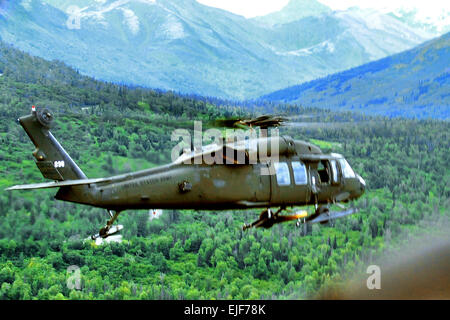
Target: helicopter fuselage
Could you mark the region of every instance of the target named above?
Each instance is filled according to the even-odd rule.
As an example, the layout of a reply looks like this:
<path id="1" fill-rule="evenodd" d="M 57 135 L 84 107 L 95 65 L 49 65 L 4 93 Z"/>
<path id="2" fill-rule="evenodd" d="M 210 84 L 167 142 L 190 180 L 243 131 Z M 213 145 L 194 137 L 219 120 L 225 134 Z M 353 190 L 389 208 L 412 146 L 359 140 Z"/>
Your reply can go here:
<path id="1" fill-rule="evenodd" d="M 31 114 L 21 117 L 18 121 L 32 141 L 36 148 L 33 153 L 38 168 L 44 177 L 53 181 L 8 187 L 7 190 L 25 190 L 51 188 L 59 188 L 54 198 L 60 200 L 83 204 L 107 209 L 110 218 L 105 226 L 91 239 L 105 238 L 120 231 L 124 226 L 113 226 L 120 212 L 129 209 L 190 209 L 207 210 L 265 208 L 258 220 L 249 225 L 244 225 L 243 230 L 253 227 L 269 228 L 275 224 L 288 221 L 303 219 L 303 223 L 324 223 L 332 219 L 342 217 L 357 212 L 351 208 L 342 212 L 331 212 L 327 209 L 329 204 L 349 201 L 360 197 L 365 192 L 365 182 L 350 166 L 341 154 L 323 154 L 320 148 L 307 142 L 293 139 L 287 136 L 278 136 L 243 139 L 222 140 L 204 147 L 192 144 L 190 149 L 184 148 L 181 141 L 172 151 L 172 157 L 176 159 L 170 164 L 145 170 L 104 178 L 89 179 L 77 165 L 50 132 L 53 116 L 48 109 L 36 109 L 33 105 Z M 280 217 L 279 213 L 287 207 L 315 205 L 316 209 L 314 214 L 307 217 L 305 212 Z M 277 124 L 280 120 L 263 117 L 256 119 L 260 122 L 275 121 Z M 277 212 L 272 212 L 270 207 L 281 207 Z"/>
<path id="2" fill-rule="evenodd" d="M 57 199 L 87 204 L 111 210 L 122 211 L 128 209 L 190 209 L 209 210 L 253 208 L 264 207 L 282 207 L 327 204 L 334 202 L 344 202 L 357 198 L 363 194 L 365 186 L 364 180 L 354 172 L 343 157 L 338 154 L 323 155 L 318 148 L 312 149 L 307 142 L 293 140 L 288 137 L 282 137 L 286 145 L 293 144 L 291 151 L 279 155 L 276 162 L 267 159 L 253 163 L 243 163 L 215 164 L 178 162 L 142 171 L 111 177 L 111 182 L 80 186 L 62 187 L 56 196 Z M 300 154 L 295 152 L 305 146 L 310 148 L 311 152 Z M 284 145 L 280 144 L 282 151 Z"/>

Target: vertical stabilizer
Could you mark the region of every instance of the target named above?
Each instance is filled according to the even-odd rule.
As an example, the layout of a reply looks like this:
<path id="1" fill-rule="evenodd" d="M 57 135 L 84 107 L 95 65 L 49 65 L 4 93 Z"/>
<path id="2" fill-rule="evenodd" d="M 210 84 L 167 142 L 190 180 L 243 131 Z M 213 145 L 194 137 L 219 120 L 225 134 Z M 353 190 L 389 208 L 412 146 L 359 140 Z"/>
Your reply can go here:
<path id="1" fill-rule="evenodd" d="M 36 148 L 33 153 L 36 160 L 36 164 L 44 177 L 45 178 L 58 181 L 67 180 L 86 179 L 86 176 L 71 158 L 51 133 L 50 130 L 53 119 L 52 113 L 47 109 L 37 109 L 33 105 L 31 114 L 18 119 L 18 121 L 27 133 Z"/>

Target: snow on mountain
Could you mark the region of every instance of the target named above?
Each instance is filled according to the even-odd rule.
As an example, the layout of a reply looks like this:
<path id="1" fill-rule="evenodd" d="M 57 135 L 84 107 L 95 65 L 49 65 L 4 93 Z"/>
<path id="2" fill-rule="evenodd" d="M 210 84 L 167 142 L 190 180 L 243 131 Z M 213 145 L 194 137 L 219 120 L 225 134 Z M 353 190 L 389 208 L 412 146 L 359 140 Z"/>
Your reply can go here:
<path id="1" fill-rule="evenodd" d="M 306 17 L 317 16 L 331 12 L 331 9 L 328 7 L 315 0 L 291 0 L 283 9 L 269 14 L 268 15 L 252 18 L 255 21 L 265 24 L 270 25 L 283 24 L 299 20 Z"/>
<path id="2" fill-rule="evenodd" d="M 416 8 L 412 7 L 401 7 L 391 11 L 385 12 L 395 17 L 400 21 L 407 24 L 412 27 L 423 30 L 427 32 L 431 32 L 437 36 L 446 33 L 450 31 L 450 8 L 448 5 L 447 8 L 443 8 L 439 9 L 440 13 L 432 12 L 426 12 L 420 11 Z"/>
<path id="3" fill-rule="evenodd" d="M 82 73 L 104 80 L 225 98 L 240 99 L 252 98 L 266 93 L 347 69 L 408 49 L 432 37 L 433 33 L 400 20 L 397 16 L 368 10 L 352 9 L 341 11 L 334 11 L 314 0 L 292 0 L 283 10 L 264 17 L 250 19 L 216 8 L 205 6 L 193 0 L 23 0 L 19 1 L 3 0 L 0 4 L 0 38 L 20 49 L 44 58 L 61 60 L 74 67 Z"/>
<path id="4" fill-rule="evenodd" d="M 350 33 L 355 40 L 362 45 L 370 56 L 371 61 L 391 54 L 406 50 L 426 40 L 434 37 L 434 34 L 420 29 L 416 30 L 411 27 L 392 17 L 370 9 L 351 8 L 348 10 L 335 12 L 335 16 L 346 26 L 346 32 Z"/>

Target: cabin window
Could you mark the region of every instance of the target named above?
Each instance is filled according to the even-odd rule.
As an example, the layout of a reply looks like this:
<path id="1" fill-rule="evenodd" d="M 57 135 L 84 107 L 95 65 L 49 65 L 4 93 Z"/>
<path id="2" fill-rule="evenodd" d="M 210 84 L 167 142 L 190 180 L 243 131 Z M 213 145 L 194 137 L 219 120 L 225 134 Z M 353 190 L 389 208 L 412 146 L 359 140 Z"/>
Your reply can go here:
<path id="1" fill-rule="evenodd" d="M 323 184 L 328 184 L 330 183 L 330 179 L 328 165 L 328 161 L 324 160 L 323 160 L 319 162 L 318 167 L 318 171 L 320 179 L 320 182 Z"/>
<path id="2" fill-rule="evenodd" d="M 306 168 L 303 162 L 295 161 L 293 163 L 292 161 L 292 165 L 294 176 L 294 181 L 296 185 L 303 185 L 307 184 L 307 175 Z"/>
<path id="3" fill-rule="evenodd" d="M 343 158 L 338 160 L 340 164 L 343 176 L 346 178 L 355 178 L 355 174 L 348 162 L 347 163 L 346 159 Z"/>
<path id="4" fill-rule="evenodd" d="M 332 175 L 332 183 L 337 183 L 339 182 L 338 177 L 338 173 L 337 164 L 336 160 L 330 160 Z"/>
<path id="5" fill-rule="evenodd" d="M 277 182 L 279 186 L 285 186 L 290 185 L 290 178 L 289 169 L 287 163 L 283 162 L 275 162 L 274 165 L 276 172 L 276 174 Z"/>

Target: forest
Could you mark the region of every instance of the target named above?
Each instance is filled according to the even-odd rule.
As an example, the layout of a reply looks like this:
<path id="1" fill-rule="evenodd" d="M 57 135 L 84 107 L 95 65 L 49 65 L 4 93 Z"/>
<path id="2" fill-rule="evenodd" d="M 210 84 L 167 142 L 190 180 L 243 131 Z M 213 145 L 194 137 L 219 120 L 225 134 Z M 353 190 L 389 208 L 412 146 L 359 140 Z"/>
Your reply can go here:
<path id="1" fill-rule="evenodd" d="M 284 128 L 281 132 L 314 143 L 324 151 L 342 153 L 367 183 L 366 194 L 356 203 L 361 213 L 335 221 L 333 226 L 317 226 L 296 229 L 295 224 L 280 225 L 268 230 L 241 231 L 243 223 L 252 221 L 260 212 L 256 210 L 222 211 L 165 210 L 160 218 L 149 220 L 149 211 L 125 211 L 118 220 L 124 226 L 122 242 L 98 245 L 88 239 L 108 218 L 103 210 L 53 200 L 54 190 L 7 192 L 3 190 L 11 185 L 44 181 L 31 156 L 34 146 L 15 119 L 29 112 L 31 105 L 50 108 L 55 112 L 56 124 L 51 131 L 90 179 L 150 167 L 169 162 L 173 143 L 170 139 L 171 130 L 181 127 L 193 128 L 193 120 L 209 121 L 215 119 L 249 114 L 249 110 L 232 104 L 218 104 L 208 98 L 187 97 L 173 93 L 101 82 L 83 76 L 59 62 L 50 62 L 32 57 L 1 43 L 0 55 L 0 299 L 295 299 L 314 298 L 321 289 L 332 288 L 362 272 L 381 255 L 423 234 L 435 234 L 448 237 L 450 211 L 449 123 L 445 121 L 361 116 L 354 113 L 341 113 L 298 106 L 270 104 L 251 108 L 252 113 L 270 109 L 272 113 L 313 114 L 324 121 L 337 122 L 343 125 L 316 129 Z M 70 266 L 78 266 L 81 278 L 80 288 L 69 289 Z"/>

